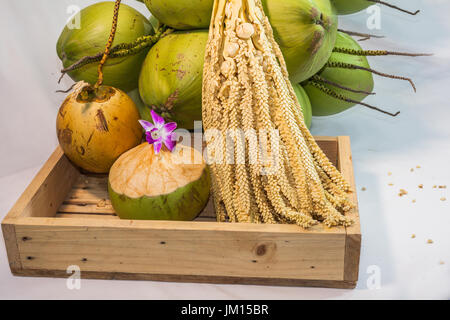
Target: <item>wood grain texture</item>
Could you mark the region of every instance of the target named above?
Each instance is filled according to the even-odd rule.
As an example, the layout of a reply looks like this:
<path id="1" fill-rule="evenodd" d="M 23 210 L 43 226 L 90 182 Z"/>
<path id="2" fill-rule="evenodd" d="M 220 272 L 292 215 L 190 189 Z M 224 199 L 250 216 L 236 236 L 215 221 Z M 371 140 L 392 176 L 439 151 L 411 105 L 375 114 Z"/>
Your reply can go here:
<path id="1" fill-rule="evenodd" d="M 28 216 L 29 217 L 49 217 L 54 216 L 59 207 L 71 189 L 73 184 L 79 176 L 79 171 L 64 155 L 61 149 L 58 147 L 41 169 L 7 215 L 4 222 L 12 218 Z"/>
<path id="2" fill-rule="evenodd" d="M 350 198 L 356 207 L 347 214 L 353 219 L 354 224 L 349 227 L 346 227 L 346 239 L 344 276 L 344 280 L 349 281 L 357 281 L 359 274 L 359 268 L 361 244 L 361 235 L 360 222 L 356 189 L 352 160 L 352 156 L 350 142 L 350 138 L 341 136 L 342 137 L 338 137 L 338 159 L 339 167 L 344 176 L 350 183 L 353 191 Z"/>
<path id="3" fill-rule="evenodd" d="M 21 259 L 20 258 L 20 254 L 16 237 L 15 226 L 12 224 L 2 223 L 2 231 L 3 235 L 9 263 L 10 269 L 14 272 L 22 269 Z"/>
<path id="4" fill-rule="evenodd" d="M 243 225 L 240 231 L 216 228 L 222 223 L 192 222 L 190 226 L 175 230 L 162 224 L 148 223 L 146 228 L 138 227 L 121 228 L 97 226 L 100 220 L 86 220 L 80 225 L 65 225 L 64 219 L 57 219 L 50 225 L 43 219 L 37 219 L 29 225 L 15 224 L 21 261 L 25 269 L 38 269 L 65 270 L 70 265 L 78 265 L 86 271 L 184 275 L 251 277 L 320 280 L 342 280 L 344 264 L 345 234 L 327 233 L 303 233 L 298 226 L 296 232 L 263 231 L 255 229 L 246 231 Z M 116 221 L 108 219 L 108 223 Z"/>
<path id="5" fill-rule="evenodd" d="M 184 276 L 161 274 L 118 273 L 81 271 L 81 279 L 117 280 L 152 281 L 175 282 L 198 283 L 227 284 L 270 286 L 301 287 L 316 287 L 327 288 L 352 289 L 356 287 L 356 282 L 343 281 L 323 280 L 282 279 L 274 278 L 269 279 L 265 278 L 247 277 L 217 276 L 196 276 L 182 275 Z M 14 273 L 15 276 L 38 277 L 68 278 L 69 274 L 63 271 L 53 270 L 44 270 L 26 269 Z"/>
<path id="6" fill-rule="evenodd" d="M 19 252 L 16 232 L 15 227 L 15 219 L 23 217 L 37 217 L 54 216 L 57 210 L 72 187 L 73 182 L 78 178 L 79 172 L 64 155 L 61 149 L 58 147 L 37 174 L 6 216 L 2 222 L 2 230 L 10 267 L 13 271 L 21 269 L 22 265 Z"/>
<path id="7" fill-rule="evenodd" d="M 16 275 L 66 277 L 65 269 L 71 264 L 80 265 L 84 278 L 224 283 L 295 286 L 311 286 L 345 288 L 354 288 L 356 284 L 360 245 L 359 218 L 357 210 L 351 213 L 358 225 L 348 228 L 328 228 L 319 224 L 307 230 L 294 225 L 278 225 L 223 223 L 215 222 L 215 212 L 211 201 L 195 221 L 186 222 L 174 221 L 135 221 L 119 219 L 110 204 L 107 192 L 107 177 L 103 175 L 80 174 L 61 152 L 57 149 L 5 219 L 2 226 L 12 272 Z M 319 137 L 317 142 L 330 159 L 354 185 L 349 140 L 345 138 Z"/>

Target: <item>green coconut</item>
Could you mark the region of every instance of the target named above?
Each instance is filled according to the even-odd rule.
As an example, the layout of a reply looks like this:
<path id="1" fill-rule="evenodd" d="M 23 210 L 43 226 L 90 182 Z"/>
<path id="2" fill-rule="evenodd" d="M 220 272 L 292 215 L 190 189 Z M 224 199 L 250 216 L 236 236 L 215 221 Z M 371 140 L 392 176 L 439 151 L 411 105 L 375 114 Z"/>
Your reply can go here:
<path id="1" fill-rule="evenodd" d="M 103 51 L 110 33 L 114 6 L 114 2 L 100 2 L 85 8 L 80 11 L 80 24 L 81 28 L 70 28 L 69 24 L 64 28 L 57 42 L 57 53 L 63 64 L 65 69 L 80 59 L 86 56 L 95 55 Z M 135 55 L 119 58 L 112 58 L 108 59 L 103 69 L 104 77 L 103 84 L 121 89 L 127 91 L 137 88 L 140 69 L 148 50 L 143 50 Z M 153 34 L 153 29 L 148 19 L 134 9 L 129 6 L 122 4 L 119 11 L 118 24 L 113 45 L 121 43 L 128 43 L 133 41 L 142 36 Z M 79 81 L 83 80 L 94 85 L 98 77 L 97 70 L 97 64 L 89 64 L 77 69 L 69 72 L 70 77 L 75 81 Z"/>
<path id="2" fill-rule="evenodd" d="M 165 118 L 178 123 L 179 127 L 190 130 L 194 129 L 194 121 L 202 121 L 202 80 L 204 57 L 204 52 L 208 38 L 208 30 L 196 30 L 192 31 L 181 31 L 175 32 L 161 39 L 150 51 L 142 67 L 139 85 L 139 92 L 144 104 L 150 107 Z M 304 101 L 305 109 L 305 119 L 310 127 L 311 120 L 309 99 L 302 93 L 303 89 L 299 85 L 296 91 L 300 103 Z M 137 100 L 135 95 L 131 95 L 141 111 L 142 118 L 150 121 L 150 109 Z"/>
<path id="3" fill-rule="evenodd" d="M 262 0 L 263 6 L 273 28 L 275 37 L 283 53 L 292 82 L 304 81 L 319 71 L 329 58 L 336 38 L 337 28 L 337 19 L 334 9 L 329 0 Z M 213 0 L 146 0 L 147 7 L 161 22 L 177 29 L 194 29 L 207 27 L 210 21 L 213 4 Z"/>
<path id="4" fill-rule="evenodd" d="M 325 66 L 318 74 L 321 78 L 338 85 L 342 87 L 346 87 L 358 92 L 349 91 L 328 83 L 323 82 L 321 83 L 326 89 L 331 90 L 340 95 L 359 102 L 365 99 L 374 87 L 374 82 L 372 73 L 368 71 L 340 68 L 334 68 Z M 314 86 L 309 81 L 303 86 L 310 100 L 312 108 L 312 112 L 314 116 L 324 116 L 336 114 L 353 107 L 355 103 L 348 102 L 337 99 L 333 97 Z M 334 52 L 331 56 L 329 61 L 347 63 L 366 68 L 370 68 L 367 58 L 364 56 L 352 55 Z M 358 43 L 351 37 L 344 33 L 339 32 L 336 42 L 336 47 L 357 50 L 362 50 Z"/>
<path id="5" fill-rule="evenodd" d="M 309 78 L 320 70 L 330 57 L 336 39 L 337 29 L 337 18 L 333 8 L 329 0 L 264 0 L 263 3 L 265 10 L 273 29 L 275 38 L 281 49 L 287 65 L 290 78 L 292 82 L 301 82 Z"/>
<path id="6" fill-rule="evenodd" d="M 308 96 L 306 92 L 303 87 L 299 84 L 293 84 L 293 87 L 301 107 L 305 122 L 308 128 L 311 128 L 312 116 L 312 110 L 310 101 Z"/>
<path id="7" fill-rule="evenodd" d="M 386 6 L 400 11 L 411 15 L 415 15 L 420 12 L 420 10 L 414 11 L 409 11 L 401 8 L 392 4 L 386 0 L 385 1 L 375 0 L 331 0 L 332 4 L 336 8 L 338 15 L 343 15 L 352 14 L 363 10 L 373 5 L 378 4 Z"/>
<path id="8" fill-rule="evenodd" d="M 153 146 L 146 142 L 123 154 L 114 164 L 110 170 L 108 188 L 112 205 L 118 216 L 122 219 L 151 220 L 175 220 L 186 221 L 193 220 L 204 208 L 208 202 L 210 191 L 210 178 L 206 163 L 199 152 L 189 147 L 180 145 L 172 152 L 163 148 L 159 154 L 154 153 Z"/>
<path id="9" fill-rule="evenodd" d="M 173 28 L 180 30 L 189 30 L 203 28 L 208 28 L 212 14 L 214 0 L 144 0 L 144 2 L 152 14 L 154 16 L 163 23 Z"/>
<path id="10" fill-rule="evenodd" d="M 375 4 L 376 3 L 365 0 L 331 0 L 331 1 L 333 5 L 336 9 L 338 14 L 341 15 L 345 15 L 355 13 L 363 10 L 369 7 L 370 6 Z"/>
<path id="11" fill-rule="evenodd" d="M 161 39 L 149 52 L 143 64 L 139 80 L 139 91 L 143 102 L 165 118 L 177 122 L 179 127 L 187 129 L 193 129 L 195 120 L 201 121 L 202 109 L 202 79 L 205 50 L 208 38 L 208 30 L 195 30 L 193 31 L 181 31 L 175 32 Z"/>

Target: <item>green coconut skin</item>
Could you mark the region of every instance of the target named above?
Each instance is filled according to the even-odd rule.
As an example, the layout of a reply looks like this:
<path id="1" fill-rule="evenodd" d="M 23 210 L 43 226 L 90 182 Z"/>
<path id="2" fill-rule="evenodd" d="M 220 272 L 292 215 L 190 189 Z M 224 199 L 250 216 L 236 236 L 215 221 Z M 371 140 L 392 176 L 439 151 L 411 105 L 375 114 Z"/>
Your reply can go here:
<path id="1" fill-rule="evenodd" d="M 204 52 L 208 38 L 208 30 L 195 30 L 193 31 L 181 31 L 175 32 L 161 39 L 150 51 L 143 64 L 139 81 L 139 91 L 142 101 L 140 103 L 135 99 L 135 95 L 131 95 L 140 109 L 142 119 L 150 121 L 150 108 L 144 105 L 150 106 L 167 119 L 177 122 L 179 127 L 190 130 L 194 129 L 194 121 L 202 121 L 202 78 L 204 58 Z M 310 127 L 311 119 L 310 103 L 307 95 L 303 93 L 303 89 L 299 85 L 296 90 L 299 101 L 305 105 L 305 120 Z M 166 107 L 169 100 L 172 105 L 169 111 Z"/>
<path id="2" fill-rule="evenodd" d="M 199 179 L 177 189 L 173 193 L 152 197 L 145 196 L 138 198 L 131 198 L 115 192 L 108 182 L 108 189 L 111 202 L 116 213 L 121 219 L 136 220 L 165 220 L 188 221 L 194 220 L 205 207 L 209 199 L 211 183 L 208 167 L 205 166 L 203 173 Z"/>
<path id="3" fill-rule="evenodd" d="M 275 38 L 280 46 L 287 65 L 291 80 L 297 84 L 309 78 L 320 70 L 329 58 L 336 39 L 337 27 L 337 17 L 334 9 L 329 0 L 262 0 L 263 6 L 273 28 Z M 146 4 L 150 10 L 161 22 L 178 29 L 192 29 L 205 28 L 209 25 L 214 0 L 146 0 Z"/>
<path id="4" fill-rule="evenodd" d="M 214 0 L 144 0 L 144 2 L 152 14 L 163 23 L 178 30 L 190 30 L 195 29 L 208 28 L 210 21 L 213 8 Z"/>
<path id="5" fill-rule="evenodd" d="M 161 39 L 149 52 L 143 64 L 139 80 L 139 92 L 144 103 L 159 112 L 162 116 L 178 123 L 178 127 L 190 130 L 194 128 L 194 120 L 202 121 L 202 79 L 204 59 L 204 55 L 208 38 L 208 30 L 195 30 L 193 31 L 181 31 L 175 32 Z"/>
<path id="6" fill-rule="evenodd" d="M 305 122 L 308 128 L 311 128 L 312 118 L 312 109 L 310 101 L 308 96 L 306 92 L 303 87 L 299 84 L 293 84 L 293 87 L 296 95 L 301 107 Z"/>
<path id="7" fill-rule="evenodd" d="M 372 92 L 374 87 L 374 81 L 372 73 L 362 70 L 356 70 L 337 68 L 325 68 L 318 74 L 322 77 L 337 84 L 357 90 L 362 90 L 368 92 Z M 330 96 L 309 84 L 305 84 L 304 88 L 310 100 L 312 108 L 312 112 L 314 116 L 326 116 L 336 114 L 346 110 L 354 106 L 355 104 L 339 100 Z M 357 56 L 340 53 L 333 53 L 329 60 L 333 62 L 342 62 L 356 65 L 367 68 L 371 68 L 365 56 Z M 336 42 L 336 47 L 357 50 L 362 50 L 358 43 L 351 37 L 344 33 L 339 32 Z M 364 100 L 368 95 L 364 93 L 355 93 L 326 84 L 322 84 L 326 87 L 353 100 L 360 101 Z"/>
<path id="8" fill-rule="evenodd" d="M 370 6 L 375 4 L 375 3 L 365 0 L 331 0 L 331 1 L 333 5 L 336 9 L 338 15 L 346 15 L 356 13 L 361 11 L 369 7 Z"/>
<path id="9" fill-rule="evenodd" d="M 281 49 L 286 62 L 291 81 L 295 83 L 301 82 L 309 78 L 318 72 L 328 60 L 331 54 L 336 39 L 337 31 L 337 17 L 333 8 L 329 0 L 263 0 L 263 6 L 272 26 L 275 38 Z"/>
<path id="10" fill-rule="evenodd" d="M 80 12 L 80 17 L 81 29 L 69 29 L 67 25 L 63 30 L 57 42 L 57 53 L 63 64 L 64 68 L 68 67 L 85 56 L 95 55 L 104 50 L 107 41 L 110 33 L 114 6 L 114 2 L 101 2 L 84 8 Z M 129 91 L 137 88 L 140 69 L 149 49 L 146 49 L 137 54 L 122 58 L 112 58 L 108 59 L 103 69 L 104 75 L 104 79 L 103 84 L 118 88 L 124 91 Z M 119 11 L 118 24 L 116 33 L 113 45 L 131 42 L 142 36 L 153 34 L 153 29 L 148 19 L 134 9 L 129 6 L 122 4 Z M 68 73 L 71 78 L 75 81 L 79 81 L 83 80 L 94 85 L 98 77 L 97 64 L 93 64 L 89 64 Z"/>

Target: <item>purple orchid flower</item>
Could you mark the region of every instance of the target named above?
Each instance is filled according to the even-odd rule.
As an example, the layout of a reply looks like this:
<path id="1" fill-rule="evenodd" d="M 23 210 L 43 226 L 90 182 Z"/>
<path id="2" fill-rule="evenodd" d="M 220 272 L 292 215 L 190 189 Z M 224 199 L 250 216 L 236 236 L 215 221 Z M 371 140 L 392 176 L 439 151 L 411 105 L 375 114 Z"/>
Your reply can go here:
<path id="1" fill-rule="evenodd" d="M 146 132 L 146 139 L 149 144 L 153 144 L 154 148 L 155 154 L 159 153 L 164 143 L 168 150 L 173 151 L 176 145 L 176 135 L 173 131 L 177 128 L 177 124 L 174 122 L 165 123 L 164 117 L 162 117 L 152 110 L 151 111 L 151 116 L 154 124 L 144 120 L 139 120 L 139 122 Z"/>

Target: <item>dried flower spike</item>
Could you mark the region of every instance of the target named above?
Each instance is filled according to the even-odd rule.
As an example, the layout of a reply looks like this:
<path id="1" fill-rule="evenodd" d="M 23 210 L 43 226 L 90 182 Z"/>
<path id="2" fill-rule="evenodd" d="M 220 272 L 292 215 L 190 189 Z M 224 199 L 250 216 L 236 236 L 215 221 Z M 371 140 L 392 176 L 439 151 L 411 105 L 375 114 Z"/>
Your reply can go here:
<path id="1" fill-rule="evenodd" d="M 354 207 L 347 197 L 350 187 L 341 174 L 332 164 L 317 144 L 305 124 L 300 105 L 294 92 L 280 48 L 274 39 L 273 30 L 264 11 L 261 0 L 215 0 L 204 64 L 202 96 L 202 119 L 205 130 L 219 130 L 224 137 L 228 130 L 240 129 L 255 138 L 246 138 L 246 143 L 233 142 L 231 148 L 223 148 L 223 138 L 207 142 L 212 180 L 213 197 L 218 221 L 266 223 L 291 223 L 307 228 L 321 221 L 326 226 L 350 225 L 353 221 L 345 215 Z M 233 61 L 234 69 L 221 64 L 229 59 Z M 261 155 L 259 146 L 256 140 L 265 145 L 265 155 Z M 255 159 L 235 164 L 232 159 Z M 265 159 L 276 159 L 276 164 L 268 164 Z M 276 131 L 278 137 L 269 137 Z"/>

